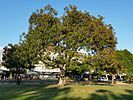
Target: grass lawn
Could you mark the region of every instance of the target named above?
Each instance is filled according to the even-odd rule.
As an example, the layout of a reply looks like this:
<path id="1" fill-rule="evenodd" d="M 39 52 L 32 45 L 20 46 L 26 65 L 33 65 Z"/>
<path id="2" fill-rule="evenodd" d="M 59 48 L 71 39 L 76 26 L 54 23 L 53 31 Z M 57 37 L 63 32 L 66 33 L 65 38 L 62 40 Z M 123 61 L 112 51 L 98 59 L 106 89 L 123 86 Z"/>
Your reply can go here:
<path id="1" fill-rule="evenodd" d="M 113 86 L 101 85 L 68 85 L 62 88 L 55 85 L 19 85 L 20 86 L 14 85 L 0 85 L 0 100 L 133 100 L 133 85 L 117 85 Z"/>

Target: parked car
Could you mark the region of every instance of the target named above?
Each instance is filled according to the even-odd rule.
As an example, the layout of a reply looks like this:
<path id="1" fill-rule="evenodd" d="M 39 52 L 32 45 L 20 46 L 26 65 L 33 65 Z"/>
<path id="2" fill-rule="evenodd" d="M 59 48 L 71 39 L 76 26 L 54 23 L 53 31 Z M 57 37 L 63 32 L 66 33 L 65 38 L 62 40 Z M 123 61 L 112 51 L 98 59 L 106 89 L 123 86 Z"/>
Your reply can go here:
<path id="1" fill-rule="evenodd" d="M 104 82 L 108 81 L 108 79 L 104 77 L 100 77 L 99 79 L 98 77 L 98 81 L 104 81 Z"/>

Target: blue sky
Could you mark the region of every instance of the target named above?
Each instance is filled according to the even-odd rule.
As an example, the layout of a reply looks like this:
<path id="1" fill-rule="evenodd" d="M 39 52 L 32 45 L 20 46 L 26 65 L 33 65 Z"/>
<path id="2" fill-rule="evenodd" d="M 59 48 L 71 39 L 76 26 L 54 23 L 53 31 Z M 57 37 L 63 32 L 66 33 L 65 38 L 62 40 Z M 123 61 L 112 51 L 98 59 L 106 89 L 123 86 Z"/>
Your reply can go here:
<path id="1" fill-rule="evenodd" d="M 42 8 L 48 4 L 52 5 L 52 7 L 53 7 L 58 11 L 59 15 L 62 15 L 63 13 L 63 8 L 66 6 L 71 5 L 69 4 L 76 5 L 80 10 L 84 11 L 85 10 L 89 12 L 93 15 L 96 16 L 101 15 L 105 18 L 104 20 L 106 24 L 112 24 L 115 30 L 118 43 L 117 45 L 117 49 L 127 49 L 133 53 L 133 44 L 132 46 L 133 40 L 133 0 L 0 0 L 0 48 L 5 46 L 9 43 L 18 43 L 19 39 L 19 35 L 20 36 L 22 32 L 26 32 L 28 29 L 28 20 L 32 12 L 36 11 L 36 9 L 38 9 Z"/>

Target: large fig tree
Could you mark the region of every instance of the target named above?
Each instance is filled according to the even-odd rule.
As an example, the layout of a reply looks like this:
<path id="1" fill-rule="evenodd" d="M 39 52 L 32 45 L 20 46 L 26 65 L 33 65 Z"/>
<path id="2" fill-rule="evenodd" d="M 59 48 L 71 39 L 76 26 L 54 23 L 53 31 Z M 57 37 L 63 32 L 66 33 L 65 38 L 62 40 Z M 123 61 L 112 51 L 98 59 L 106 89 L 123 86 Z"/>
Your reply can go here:
<path id="1" fill-rule="evenodd" d="M 45 63 L 46 66 L 51 66 L 60 68 L 61 71 L 59 84 L 64 86 L 65 82 L 65 75 L 67 68 L 71 66 L 72 68 L 73 61 L 77 61 L 77 63 L 81 62 L 81 65 L 84 59 L 83 55 L 81 60 L 81 57 L 77 58 L 78 50 L 79 52 L 82 48 L 83 49 L 88 53 L 91 55 L 85 55 L 88 56 L 93 56 L 97 55 L 98 56 L 102 53 L 105 48 L 109 48 L 110 49 L 115 50 L 116 40 L 115 35 L 113 31 L 113 29 L 111 25 L 104 24 L 102 16 L 96 17 L 91 15 L 87 12 L 78 10 L 76 6 L 71 6 L 65 7 L 63 16 L 61 17 L 57 17 L 57 11 L 49 5 L 42 9 L 38 10 L 31 15 L 29 21 L 29 31 L 26 37 L 25 41 L 27 42 L 29 41 L 26 41 L 31 39 L 33 41 L 29 43 L 32 47 L 34 45 L 35 49 L 39 52 L 37 56 L 41 61 Z M 88 60 L 88 62 L 89 66 L 95 64 L 92 64 L 92 60 Z M 91 64 L 89 64 L 89 61 L 91 61 Z M 77 59 L 77 60 L 74 59 L 78 58 Z"/>

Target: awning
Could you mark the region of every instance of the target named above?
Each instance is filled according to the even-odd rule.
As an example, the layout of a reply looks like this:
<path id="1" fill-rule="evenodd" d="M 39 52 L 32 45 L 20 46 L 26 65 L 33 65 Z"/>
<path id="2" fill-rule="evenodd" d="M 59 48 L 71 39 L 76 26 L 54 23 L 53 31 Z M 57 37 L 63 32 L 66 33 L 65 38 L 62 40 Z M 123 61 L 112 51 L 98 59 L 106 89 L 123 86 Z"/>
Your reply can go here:
<path id="1" fill-rule="evenodd" d="M 9 71 L 9 69 L 5 68 L 7 67 L 2 66 L 1 65 L 0 70 L 5 71 Z"/>
<path id="2" fill-rule="evenodd" d="M 33 70 L 37 72 L 38 72 L 51 73 L 60 73 L 60 69 L 46 69 L 44 70 Z"/>
<path id="3" fill-rule="evenodd" d="M 30 75 L 38 75 L 38 73 L 34 71 L 28 71 L 27 74 Z"/>

